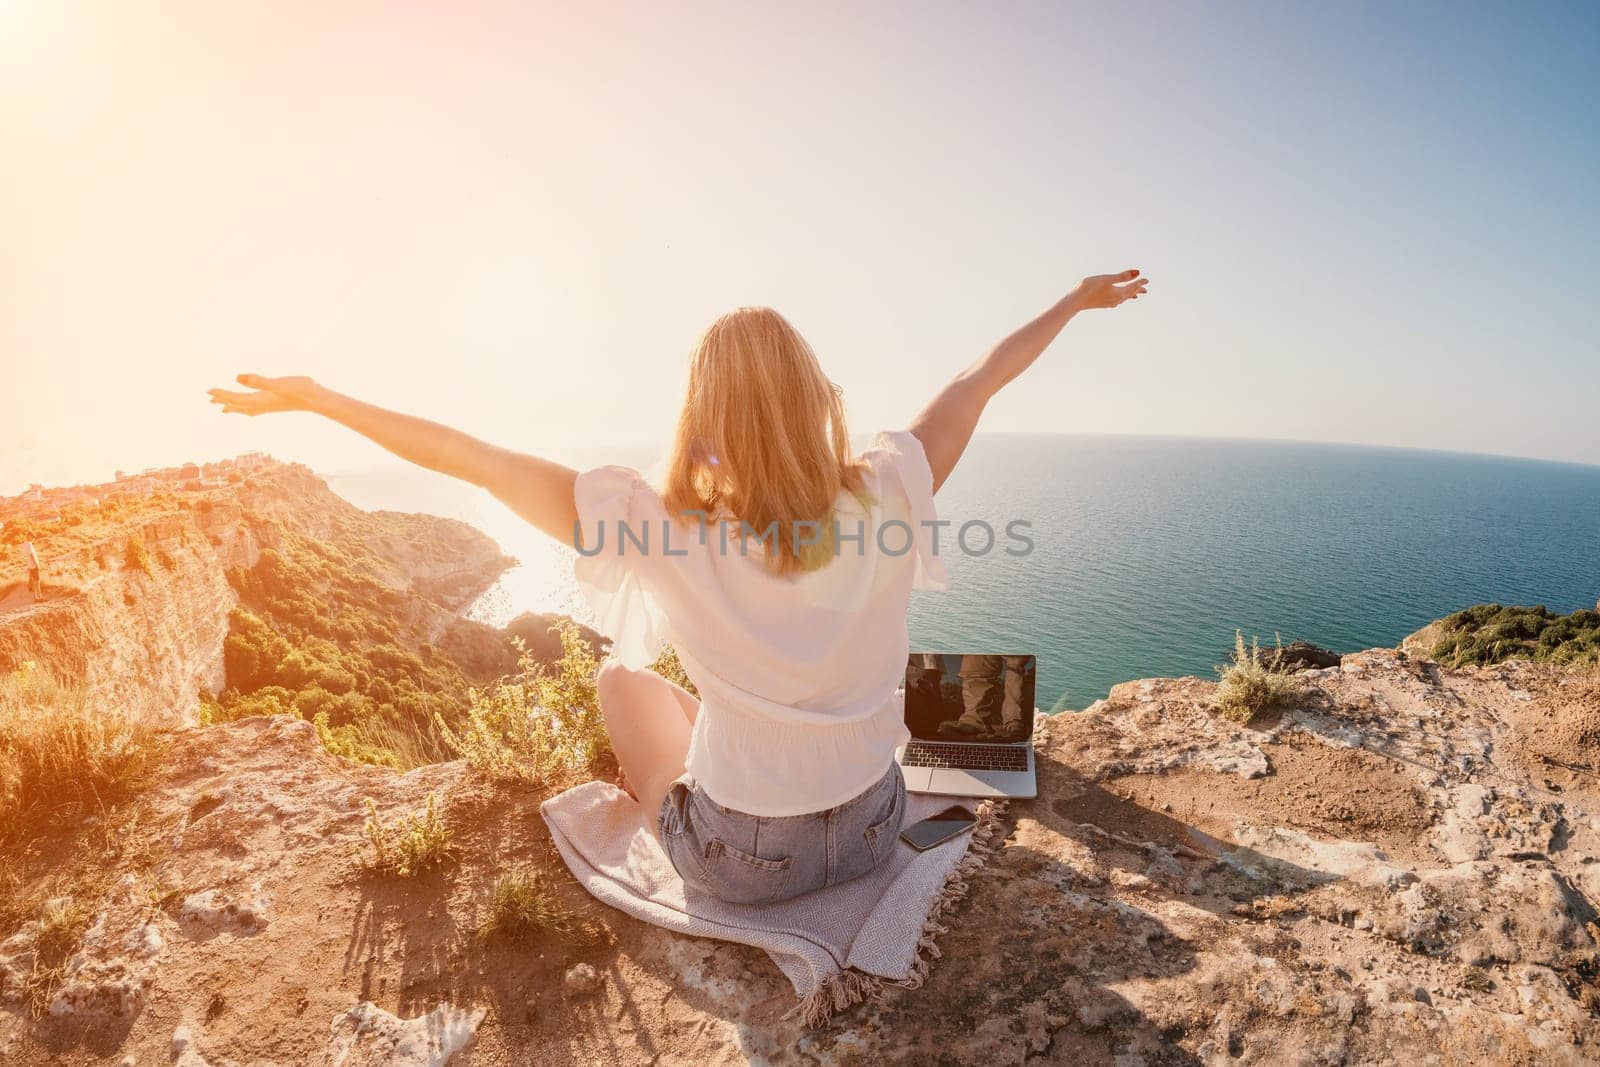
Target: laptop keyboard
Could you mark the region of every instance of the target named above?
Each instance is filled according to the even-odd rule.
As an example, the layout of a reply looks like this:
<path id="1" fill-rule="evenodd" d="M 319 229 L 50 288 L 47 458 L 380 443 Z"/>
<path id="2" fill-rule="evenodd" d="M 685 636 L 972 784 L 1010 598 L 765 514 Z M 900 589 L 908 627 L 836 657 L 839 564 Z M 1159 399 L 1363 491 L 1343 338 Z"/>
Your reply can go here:
<path id="1" fill-rule="evenodd" d="M 991 744 L 926 744 L 912 741 L 906 747 L 901 761 L 903 766 L 963 769 L 967 770 L 1028 771 L 1028 758 L 1024 746 Z"/>

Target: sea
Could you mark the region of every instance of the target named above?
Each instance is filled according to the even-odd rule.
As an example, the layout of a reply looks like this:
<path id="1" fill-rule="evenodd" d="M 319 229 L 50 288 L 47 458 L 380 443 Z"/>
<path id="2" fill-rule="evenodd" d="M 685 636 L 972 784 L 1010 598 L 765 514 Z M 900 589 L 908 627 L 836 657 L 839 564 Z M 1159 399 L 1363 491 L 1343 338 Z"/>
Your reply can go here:
<path id="1" fill-rule="evenodd" d="M 914 593 L 908 618 L 913 650 L 1037 655 L 1038 704 L 1048 710 L 1083 709 L 1120 681 L 1153 676 L 1214 675 L 1239 633 L 1267 644 L 1301 638 L 1340 652 L 1390 645 L 1432 620 L 1476 603 L 1541 604 L 1559 613 L 1595 606 L 1600 594 L 1600 467 L 1466 454 L 1341 445 L 1184 438 L 979 434 L 936 500 L 941 518 L 952 521 L 941 542 L 950 577 L 948 591 Z M 417 469 L 394 467 L 330 475 L 333 489 L 360 507 L 426 512 L 464 520 L 484 531 L 521 562 L 469 609 L 472 616 L 499 625 L 525 610 L 588 616 L 571 574 L 572 549 L 545 538 L 481 490 Z M 583 464 L 621 463 L 649 470 L 660 450 L 629 448 L 584 454 Z M 967 553 L 950 535 L 968 522 Z M 996 532 L 994 547 L 984 553 L 983 523 Z"/>

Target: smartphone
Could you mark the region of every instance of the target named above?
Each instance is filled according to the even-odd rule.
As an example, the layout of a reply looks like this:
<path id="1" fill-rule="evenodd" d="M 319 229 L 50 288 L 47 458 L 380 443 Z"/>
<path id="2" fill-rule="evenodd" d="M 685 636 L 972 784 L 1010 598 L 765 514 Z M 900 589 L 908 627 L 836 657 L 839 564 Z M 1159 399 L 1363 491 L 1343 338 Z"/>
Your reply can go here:
<path id="1" fill-rule="evenodd" d="M 952 838 L 973 826 L 976 821 L 976 816 L 960 805 L 954 805 L 901 830 L 900 837 L 920 851 L 924 851 Z"/>

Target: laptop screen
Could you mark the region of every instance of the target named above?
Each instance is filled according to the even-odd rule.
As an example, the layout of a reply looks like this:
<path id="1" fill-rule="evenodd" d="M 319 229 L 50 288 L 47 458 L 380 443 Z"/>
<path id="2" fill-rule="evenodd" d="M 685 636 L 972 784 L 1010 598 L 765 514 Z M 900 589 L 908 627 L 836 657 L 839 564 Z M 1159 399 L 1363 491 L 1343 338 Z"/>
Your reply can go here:
<path id="1" fill-rule="evenodd" d="M 1031 655 L 975 655 L 913 652 L 909 657 L 905 677 L 905 722 L 913 738 L 930 741 L 1019 742 L 1031 739 L 1035 705 L 1036 657 Z"/>

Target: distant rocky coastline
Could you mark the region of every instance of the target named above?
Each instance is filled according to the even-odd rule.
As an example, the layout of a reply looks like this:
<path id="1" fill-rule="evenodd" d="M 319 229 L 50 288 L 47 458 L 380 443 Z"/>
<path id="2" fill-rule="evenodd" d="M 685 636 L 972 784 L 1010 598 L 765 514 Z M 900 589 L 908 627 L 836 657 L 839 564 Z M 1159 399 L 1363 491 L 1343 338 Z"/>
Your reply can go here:
<path id="1" fill-rule="evenodd" d="M 516 665 L 507 634 L 460 619 L 458 614 L 515 562 L 466 523 L 429 516 L 363 512 L 341 499 L 306 467 L 257 458 L 205 466 L 205 477 L 184 477 L 184 467 L 122 480 L 104 497 L 44 491 L 0 503 L 0 590 L 16 589 L 23 581 L 18 544 L 29 537 L 45 561 L 47 601 L 36 606 L 12 595 L 0 602 L 0 673 L 30 662 L 47 665 L 60 683 L 80 689 L 86 699 L 134 719 L 195 722 L 204 700 L 238 689 L 246 680 L 230 676 L 228 650 L 241 639 L 241 603 L 252 597 L 299 616 L 339 613 L 342 628 L 320 635 L 347 650 L 364 642 L 388 644 L 431 659 L 478 682 L 499 675 Z M 293 590 L 271 588 L 272 575 L 315 553 L 314 573 Z M 364 620 L 353 615 L 363 601 L 372 609 Z M 330 677 L 330 687 L 345 693 L 350 687 Z M 385 684 L 402 680 L 392 671 Z"/>

